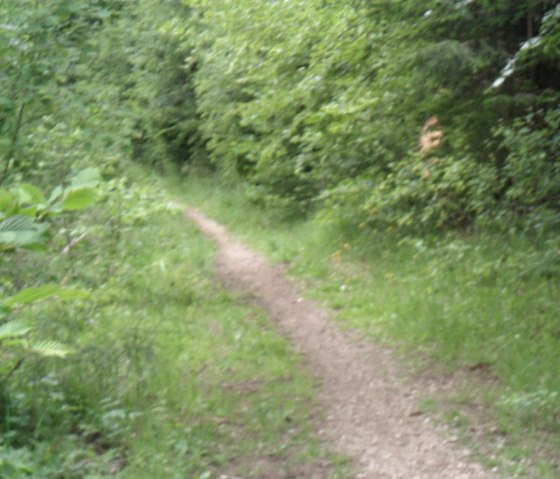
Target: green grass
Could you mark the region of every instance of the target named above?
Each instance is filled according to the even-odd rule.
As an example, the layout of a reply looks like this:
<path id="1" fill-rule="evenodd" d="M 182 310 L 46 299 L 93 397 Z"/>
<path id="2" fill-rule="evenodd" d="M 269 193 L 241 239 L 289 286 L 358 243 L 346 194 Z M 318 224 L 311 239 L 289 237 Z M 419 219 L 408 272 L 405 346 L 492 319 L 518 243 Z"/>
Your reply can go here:
<path id="1" fill-rule="evenodd" d="M 451 402 L 445 413 L 461 418 L 456 427 L 468 430 L 468 410 L 482 408 L 491 410 L 492 423 L 488 429 L 499 429 L 502 444 L 496 452 L 494 433 L 487 433 L 487 444 L 480 446 L 482 455 L 499 455 L 513 477 L 555 478 L 560 474 L 556 451 L 560 449 L 560 262 L 560 241 L 553 237 L 536 240 L 517 236 L 493 235 L 452 235 L 428 238 L 399 238 L 390 234 L 364 230 L 358 232 L 316 220 L 282 221 L 278 212 L 266 212 L 250 204 L 243 196 L 242 187 L 199 176 L 173 186 L 180 196 L 223 223 L 252 246 L 263 251 L 276 262 L 287 264 L 290 272 L 308 285 L 308 294 L 338 311 L 337 318 L 344 327 L 354 328 L 403 350 L 418 363 L 433 365 L 432 357 L 448 372 L 458 372 L 476 382 L 481 378 L 486 386 L 457 391 L 457 399 L 440 399 L 440 404 Z"/>
<path id="2" fill-rule="evenodd" d="M 38 306 L 26 312 L 31 317 L 57 318 L 42 322 L 39 331 L 71 343 L 77 352 L 61 361 L 30 358 L 9 384 L 10 422 L 5 428 L 4 446 L 0 446 L 0 456 L 15 464 L 14 455 L 21 455 L 24 467 L 10 477 L 57 478 L 65 479 L 115 477 L 126 479 L 181 478 L 212 479 L 222 475 L 257 478 L 279 470 L 294 474 L 319 469 L 322 477 L 341 478 L 349 474 L 345 459 L 331 455 L 313 435 L 315 421 L 321 420 L 315 411 L 315 383 L 302 366 L 302 360 L 275 330 L 261 310 L 244 305 L 223 291 L 213 274 L 214 247 L 177 212 L 149 210 L 153 201 L 162 204 L 172 199 L 162 191 L 154 195 L 144 186 L 145 199 L 129 198 L 138 214 L 131 223 L 121 218 L 118 225 L 109 223 L 103 208 L 90 214 L 91 235 L 74 249 L 69 257 L 37 258 L 32 269 L 64 273 L 66 282 L 83 284 L 93 291 L 91 299 L 65 306 L 54 303 Z M 124 201 L 122 212 L 129 213 L 135 210 Z"/>

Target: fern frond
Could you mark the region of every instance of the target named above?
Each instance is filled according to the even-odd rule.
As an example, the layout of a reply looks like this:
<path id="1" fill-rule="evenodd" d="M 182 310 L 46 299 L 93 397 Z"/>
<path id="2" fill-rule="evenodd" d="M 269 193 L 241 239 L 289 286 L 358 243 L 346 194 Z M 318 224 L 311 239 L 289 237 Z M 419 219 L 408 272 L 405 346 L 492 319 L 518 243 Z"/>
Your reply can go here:
<path id="1" fill-rule="evenodd" d="M 34 352 L 43 356 L 56 357 L 64 358 L 73 351 L 70 348 L 63 344 L 53 340 L 42 340 L 31 344 L 30 350 Z"/>
<path id="2" fill-rule="evenodd" d="M 13 296 L 4 299 L 2 305 L 9 308 L 21 305 L 26 305 L 38 301 L 48 299 L 52 297 L 56 297 L 60 300 L 70 300 L 87 297 L 87 292 L 76 288 L 64 287 L 54 284 L 46 284 L 38 287 L 32 287 L 21 290 Z"/>
<path id="3" fill-rule="evenodd" d="M 27 325 L 24 321 L 16 319 L 16 320 L 9 321 L 0 325 L 0 340 L 9 339 L 26 335 L 32 328 Z"/>

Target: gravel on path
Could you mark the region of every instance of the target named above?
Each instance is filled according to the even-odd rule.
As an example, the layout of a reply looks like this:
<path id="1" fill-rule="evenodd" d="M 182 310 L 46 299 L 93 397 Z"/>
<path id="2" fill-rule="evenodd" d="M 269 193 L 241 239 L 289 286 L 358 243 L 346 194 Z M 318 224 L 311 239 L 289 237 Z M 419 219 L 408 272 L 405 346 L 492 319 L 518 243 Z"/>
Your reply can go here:
<path id="1" fill-rule="evenodd" d="M 302 353 L 320 385 L 319 397 L 325 417 L 318 432 L 338 452 L 354 459 L 357 472 L 355 479 L 494 479 L 498 476 L 472 461 L 471 453 L 452 437 L 445 427 L 436 425 L 425 415 L 418 413 L 416 387 L 399 379 L 398 366 L 387 348 L 340 330 L 329 318 L 330 312 L 311 301 L 302 299 L 294 282 L 284 277 L 280 268 L 274 266 L 264 257 L 248 248 L 233 236 L 222 226 L 195 209 L 189 208 L 186 213 L 187 218 L 195 223 L 203 233 L 218 242 L 217 273 L 227 287 L 236 292 L 247 293 L 266 311 L 278 327 L 291 341 L 294 348 Z"/>

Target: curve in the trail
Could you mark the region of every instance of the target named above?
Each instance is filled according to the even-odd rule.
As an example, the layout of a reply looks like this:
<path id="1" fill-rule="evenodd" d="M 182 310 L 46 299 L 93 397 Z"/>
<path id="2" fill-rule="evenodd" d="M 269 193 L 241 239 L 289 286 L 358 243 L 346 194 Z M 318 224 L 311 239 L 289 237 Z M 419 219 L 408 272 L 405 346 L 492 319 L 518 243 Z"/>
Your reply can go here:
<path id="1" fill-rule="evenodd" d="M 320 432 L 337 451 L 355 459 L 358 472 L 355 478 L 378 479 L 482 479 L 496 478 L 493 474 L 471 460 L 469 451 L 462 448 L 454 441 L 449 440 L 445 430 L 435 426 L 426 416 L 415 414 L 416 407 L 411 385 L 404 385 L 398 378 L 398 369 L 388 351 L 381 346 L 354 338 L 338 329 L 329 319 L 329 312 L 310 301 L 301 299 L 293 282 L 285 278 L 279 268 L 273 266 L 261 255 L 249 249 L 227 232 L 225 228 L 194 209 L 188 209 L 186 215 L 204 233 L 215 240 L 219 246 L 217 261 L 218 274 L 230 289 L 240 292 L 248 292 L 268 313 L 278 326 L 304 356 L 321 385 L 320 398 L 326 417 Z"/>

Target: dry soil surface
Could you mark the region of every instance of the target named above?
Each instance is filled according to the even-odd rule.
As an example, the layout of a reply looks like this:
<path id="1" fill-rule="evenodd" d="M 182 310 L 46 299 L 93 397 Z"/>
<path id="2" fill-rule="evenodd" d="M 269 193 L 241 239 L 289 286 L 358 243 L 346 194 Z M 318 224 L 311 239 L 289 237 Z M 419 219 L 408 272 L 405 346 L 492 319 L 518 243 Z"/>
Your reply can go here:
<path id="1" fill-rule="evenodd" d="M 472 461 L 470 452 L 453 439 L 445 428 L 435 425 L 428 417 L 417 412 L 417 389 L 414 384 L 400 380 L 399 367 L 386 348 L 360 339 L 340 330 L 329 318 L 329 311 L 310 301 L 302 299 L 294 282 L 285 278 L 279 268 L 272 265 L 261 255 L 246 247 L 223 227 L 194 209 L 188 209 L 186 214 L 202 231 L 218 243 L 217 271 L 223 282 L 234 291 L 250 294 L 269 314 L 284 334 L 291 340 L 293 347 L 304 355 L 313 373 L 321 383 L 320 400 L 326 416 L 319 432 L 336 451 L 354 459 L 357 471 L 356 478 L 377 479 L 474 479 L 496 478 L 495 474 Z"/>

